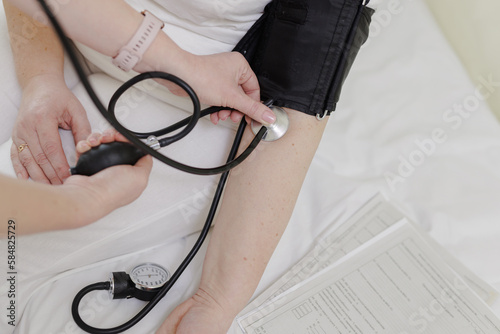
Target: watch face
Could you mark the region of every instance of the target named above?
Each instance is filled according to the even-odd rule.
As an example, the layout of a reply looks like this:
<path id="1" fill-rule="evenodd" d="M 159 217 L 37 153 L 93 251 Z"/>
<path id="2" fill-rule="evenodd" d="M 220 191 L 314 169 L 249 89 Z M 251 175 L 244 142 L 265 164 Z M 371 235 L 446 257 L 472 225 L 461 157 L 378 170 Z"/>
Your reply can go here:
<path id="1" fill-rule="evenodd" d="M 133 269 L 130 274 L 131 280 L 135 283 L 137 288 L 144 290 L 148 290 L 160 288 L 162 286 L 167 282 L 170 277 L 169 272 L 164 268 L 156 264 L 151 263 L 147 263 L 138 266 Z"/>

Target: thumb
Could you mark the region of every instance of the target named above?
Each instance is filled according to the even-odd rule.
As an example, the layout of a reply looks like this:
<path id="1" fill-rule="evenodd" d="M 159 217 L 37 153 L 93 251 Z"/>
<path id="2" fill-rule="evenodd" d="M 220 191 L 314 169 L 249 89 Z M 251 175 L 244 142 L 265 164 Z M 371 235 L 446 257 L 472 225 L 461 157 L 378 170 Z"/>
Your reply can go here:
<path id="1" fill-rule="evenodd" d="M 243 113 L 259 123 L 266 125 L 272 124 L 276 121 L 276 117 L 272 110 L 260 102 L 257 101 L 245 94 L 239 94 L 239 96 L 233 101 L 232 106 L 239 111 Z"/>
<path id="2" fill-rule="evenodd" d="M 135 165 L 135 167 L 139 167 L 142 172 L 141 175 L 147 180 L 152 169 L 153 164 L 153 160 L 151 156 L 147 155 L 139 159 Z"/>

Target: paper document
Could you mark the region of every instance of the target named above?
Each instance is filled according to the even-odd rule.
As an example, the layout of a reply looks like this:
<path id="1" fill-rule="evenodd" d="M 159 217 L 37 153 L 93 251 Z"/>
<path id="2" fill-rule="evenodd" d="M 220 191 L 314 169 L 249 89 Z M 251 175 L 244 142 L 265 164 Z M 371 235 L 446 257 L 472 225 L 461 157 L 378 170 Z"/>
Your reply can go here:
<path id="1" fill-rule="evenodd" d="M 248 334 L 286 334 L 353 333 L 357 334 L 370 333 L 385 333 L 398 334 L 421 333 L 455 334 L 466 333 L 500 333 L 500 322 L 486 304 L 447 263 L 412 224 L 404 220 L 387 229 L 345 256 L 337 262 L 238 320 L 241 328 Z"/>
<path id="2" fill-rule="evenodd" d="M 319 240 L 313 249 L 277 281 L 251 302 L 239 315 L 245 314 L 255 309 L 308 278 L 337 261 L 347 254 L 379 234 L 406 216 L 382 196 L 378 194 L 369 201 L 346 221 L 334 229 L 325 237 Z M 450 255 L 434 241 L 429 239 L 429 243 L 438 250 L 445 259 L 464 279 L 483 300 L 490 304 L 498 296 L 495 289 L 480 279 Z"/>

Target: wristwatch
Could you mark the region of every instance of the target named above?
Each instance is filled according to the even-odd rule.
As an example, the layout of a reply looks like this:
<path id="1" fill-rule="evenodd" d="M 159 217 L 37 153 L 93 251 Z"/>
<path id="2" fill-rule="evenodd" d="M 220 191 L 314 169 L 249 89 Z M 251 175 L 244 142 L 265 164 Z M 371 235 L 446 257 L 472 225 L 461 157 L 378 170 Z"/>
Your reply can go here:
<path id="1" fill-rule="evenodd" d="M 127 44 L 120 49 L 117 55 L 113 58 L 112 63 L 116 66 L 125 71 L 129 71 L 137 65 L 140 61 L 147 50 L 152 43 L 159 32 L 164 27 L 164 23 L 159 19 L 148 11 L 143 11 L 144 19 L 134 35 Z"/>

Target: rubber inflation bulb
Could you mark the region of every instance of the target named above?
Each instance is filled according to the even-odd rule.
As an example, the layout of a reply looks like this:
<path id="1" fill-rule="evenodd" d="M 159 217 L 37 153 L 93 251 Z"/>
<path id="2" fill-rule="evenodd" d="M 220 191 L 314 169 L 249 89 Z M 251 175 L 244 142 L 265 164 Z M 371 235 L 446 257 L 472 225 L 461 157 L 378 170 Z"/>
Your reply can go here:
<path id="1" fill-rule="evenodd" d="M 134 165 L 139 159 L 145 155 L 141 150 L 129 143 L 123 142 L 114 142 L 110 143 L 105 143 L 93 148 L 81 155 L 75 167 L 70 168 L 71 175 L 83 175 L 90 176 L 108 167 L 119 165 Z"/>

